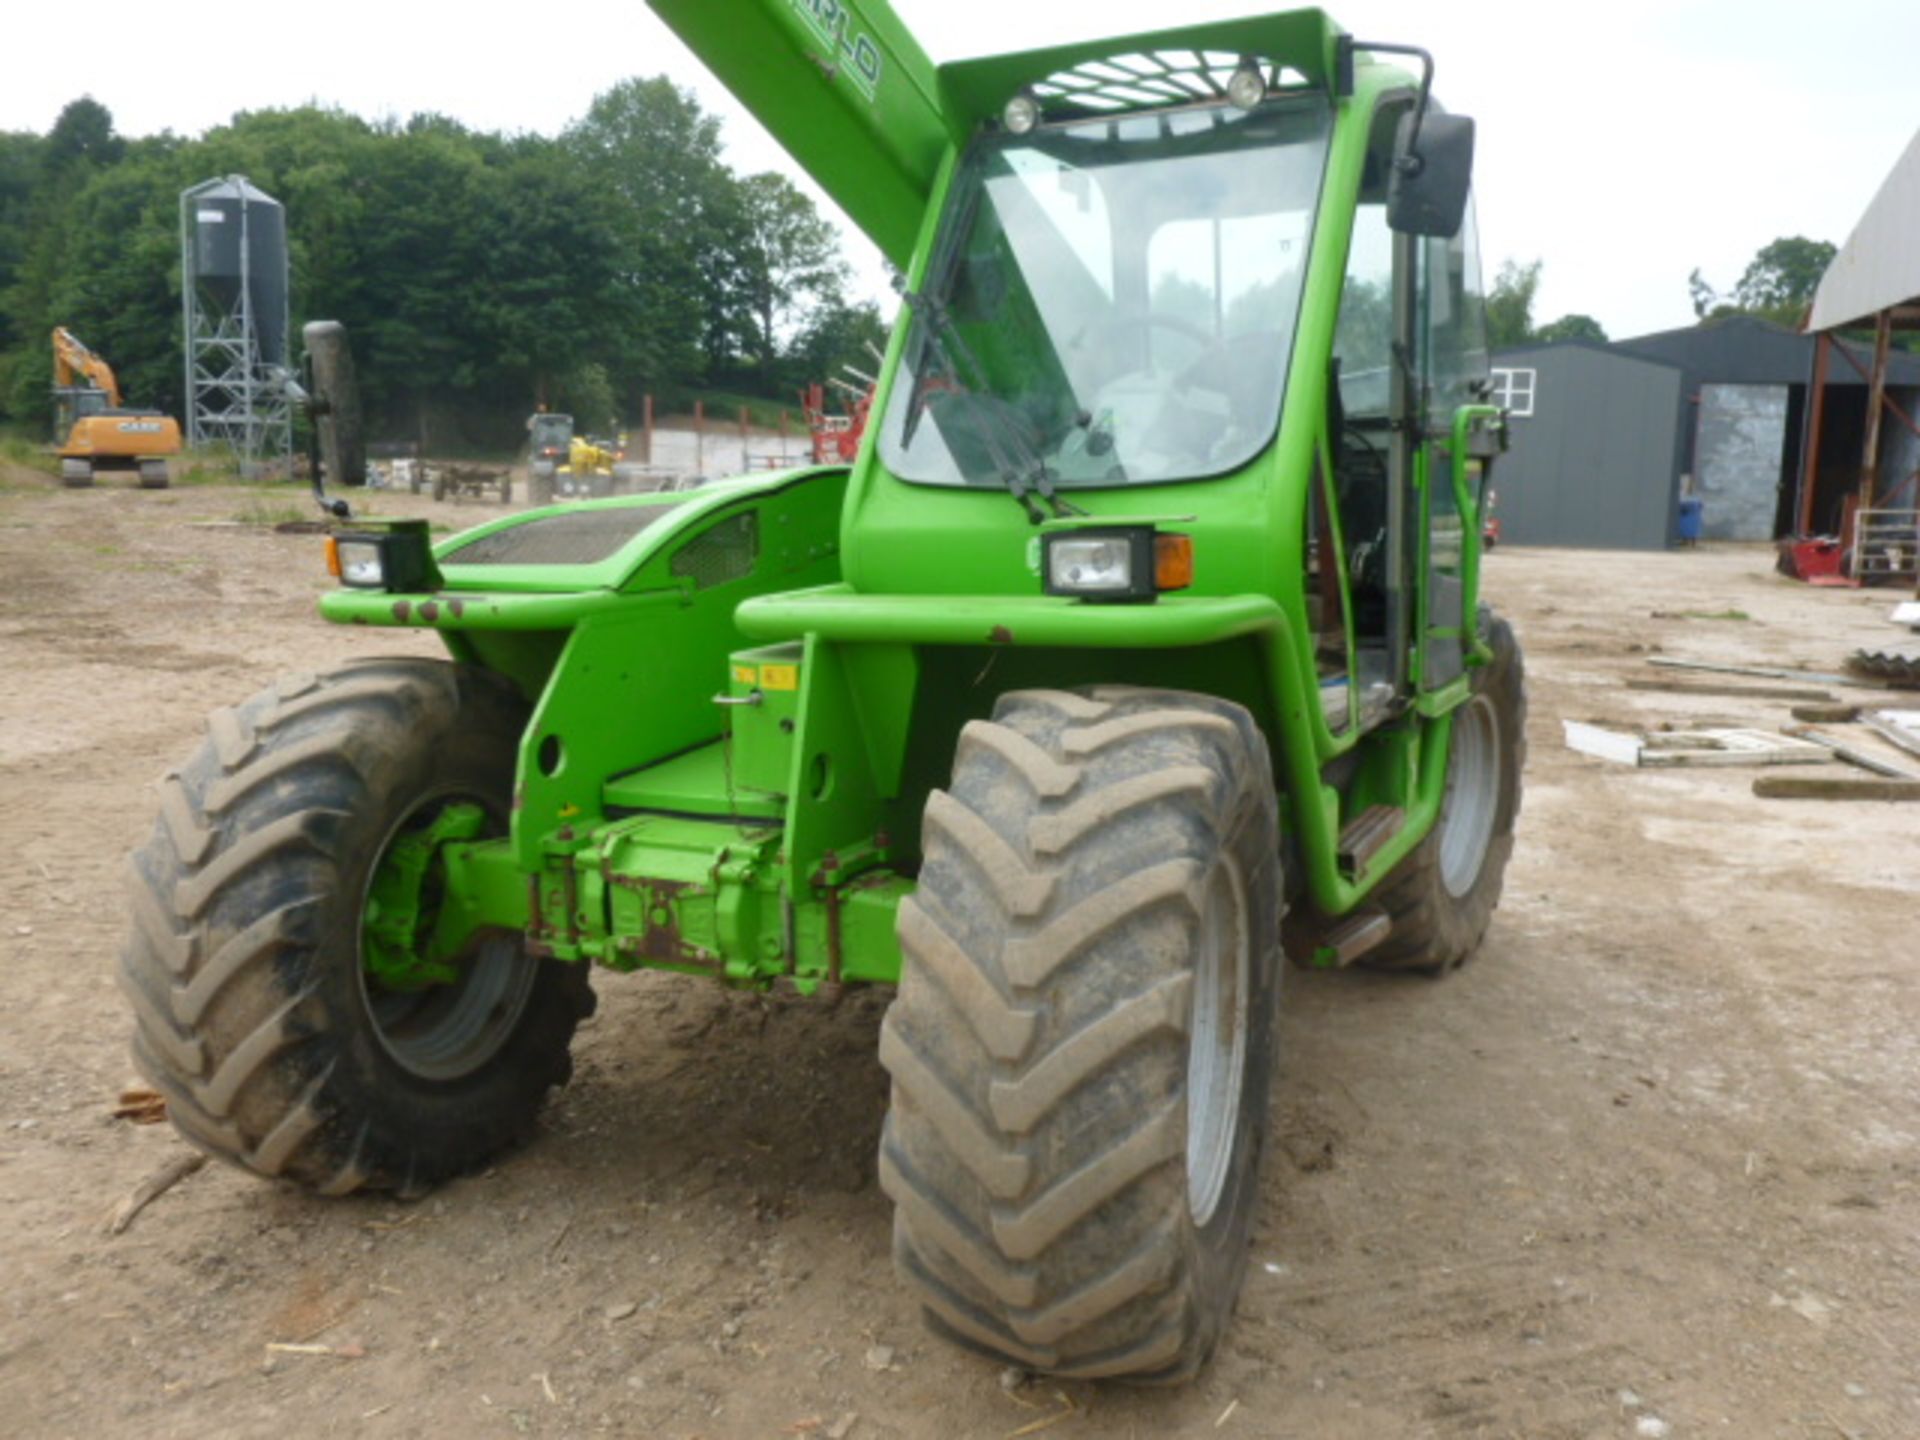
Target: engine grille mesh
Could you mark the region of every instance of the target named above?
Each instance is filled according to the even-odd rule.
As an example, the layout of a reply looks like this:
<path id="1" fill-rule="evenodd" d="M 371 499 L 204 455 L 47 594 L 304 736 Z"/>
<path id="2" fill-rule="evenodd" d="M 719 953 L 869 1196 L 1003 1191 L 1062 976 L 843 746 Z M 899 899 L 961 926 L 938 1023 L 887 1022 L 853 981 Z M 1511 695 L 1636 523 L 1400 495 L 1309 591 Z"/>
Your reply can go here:
<path id="1" fill-rule="evenodd" d="M 675 503 L 572 511 L 549 515 L 485 535 L 443 557 L 450 565 L 585 565 L 600 562 L 673 509 Z"/>
<path id="2" fill-rule="evenodd" d="M 748 511 L 719 522 L 680 549 L 670 561 L 670 573 L 676 577 L 691 579 L 698 590 L 746 577 L 753 572 L 758 552 L 757 513 Z"/>

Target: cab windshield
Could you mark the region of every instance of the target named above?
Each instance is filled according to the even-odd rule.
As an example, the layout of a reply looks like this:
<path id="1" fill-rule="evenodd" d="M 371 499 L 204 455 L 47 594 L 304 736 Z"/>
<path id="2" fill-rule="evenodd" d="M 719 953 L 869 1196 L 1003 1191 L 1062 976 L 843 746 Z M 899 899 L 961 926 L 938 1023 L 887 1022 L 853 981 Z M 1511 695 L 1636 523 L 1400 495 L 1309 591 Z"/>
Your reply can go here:
<path id="1" fill-rule="evenodd" d="M 902 480 L 948 485 L 1068 488 L 1177 481 L 1221 474 L 1246 464 L 1276 433 L 1330 126 L 1325 101 L 1293 98 L 1245 112 L 1222 105 L 1114 118 L 977 141 L 957 180 L 924 292 L 909 299 L 915 313 L 880 435 L 882 462 Z"/>

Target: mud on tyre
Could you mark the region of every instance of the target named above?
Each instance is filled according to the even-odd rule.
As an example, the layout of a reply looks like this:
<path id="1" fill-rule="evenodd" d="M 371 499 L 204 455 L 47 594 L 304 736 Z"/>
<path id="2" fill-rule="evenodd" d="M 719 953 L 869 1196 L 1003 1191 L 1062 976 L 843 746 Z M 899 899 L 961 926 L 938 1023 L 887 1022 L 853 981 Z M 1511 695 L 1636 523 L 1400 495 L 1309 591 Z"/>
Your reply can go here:
<path id="1" fill-rule="evenodd" d="M 928 800 L 919 886 L 898 912 L 904 976 L 882 1030 L 881 1055 L 894 1083 L 880 1154 L 882 1185 L 895 1202 L 895 1262 L 939 1333 L 1021 1366 L 1062 1374 L 1176 1381 L 1199 1368 L 1216 1342 L 1238 1294 L 1258 1185 L 1275 1040 L 1281 903 L 1275 796 L 1265 741 L 1244 709 L 1210 697 L 1165 691 L 1105 688 L 1085 694 L 1034 690 L 1002 696 L 991 722 L 971 722 L 961 734 L 951 787 Z"/>
<path id="2" fill-rule="evenodd" d="M 548 1088 L 569 1078 L 569 1038 L 594 1001 L 584 967 L 529 956 L 518 934 L 489 934 L 461 960 L 453 983 L 388 990 L 363 965 L 362 910 L 375 868 L 399 842 L 454 804 L 464 805 L 483 834 L 504 834 L 523 703 L 491 674 L 444 662 L 379 658 L 287 681 L 209 719 L 209 737 L 190 761 L 163 781 L 155 832 L 132 860 L 133 930 L 122 953 L 121 982 L 135 1010 L 134 1058 L 166 1099 L 175 1127 L 201 1148 L 253 1170 L 333 1195 L 364 1187 L 416 1191 L 471 1168 L 527 1132 Z"/>

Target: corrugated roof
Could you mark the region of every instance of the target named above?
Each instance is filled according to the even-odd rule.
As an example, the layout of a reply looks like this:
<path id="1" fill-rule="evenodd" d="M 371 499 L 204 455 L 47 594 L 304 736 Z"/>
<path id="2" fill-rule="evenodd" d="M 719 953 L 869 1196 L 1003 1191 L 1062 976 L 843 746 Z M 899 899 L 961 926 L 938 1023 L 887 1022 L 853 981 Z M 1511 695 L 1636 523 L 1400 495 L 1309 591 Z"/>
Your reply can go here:
<path id="1" fill-rule="evenodd" d="M 1817 332 L 1853 323 L 1888 308 L 1920 298 L 1920 133 L 1916 133 L 1823 277 L 1816 294 L 1808 328 Z"/>

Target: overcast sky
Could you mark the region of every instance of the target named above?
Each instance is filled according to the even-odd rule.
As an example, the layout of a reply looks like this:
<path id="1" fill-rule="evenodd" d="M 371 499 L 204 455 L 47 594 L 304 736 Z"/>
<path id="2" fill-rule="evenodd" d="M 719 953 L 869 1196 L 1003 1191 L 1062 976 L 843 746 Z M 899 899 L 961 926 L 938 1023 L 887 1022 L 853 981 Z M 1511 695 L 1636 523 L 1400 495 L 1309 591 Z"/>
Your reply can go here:
<path id="1" fill-rule="evenodd" d="M 1424 44 L 1437 56 L 1437 90 L 1452 110 L 1477 118 L 1479 219 L 1489 276 L 1504 258 L 1545 261 L 1536 320 L 1585 311 L 1618 337 L 1692 323 L 1686 276 L 1697 265 L 1716 286 L 1728 289 L 1757 249 L 1782 234 L 1842 242 L 1920 122 L 1920 0 L 1615 0 L 1576 7 L 1561 0 L 1348 0 L 1332 13 L 1361 38 Z M 730 160 L 741 170 L 794 169 L 777 146 L 639 0 L 549 0 L 538 7 L 331 0 L 325 5 L 186 6 L 164 11 L 128 0 L 100 0 L 81 9 L 24 4 L 9 25 L 9 75 L 0 89 L 0 128 L 46 131 L 66 102 L 85 91 L 109 106 L 123 134 L 199 133 L 240 111 L 317 101 L 375 118 L 437 110 L 476 128 L 555 133 L 582 112 L 593 94 L 626 77 L 666 72 L 723 117 Z M 893 0 L 935 61 L 1281 8 L 1241 0 Z M 849 225 L 847 244 L 865 288 L 879 294 L 878 255 Z M 215 33 L 213 13 L 235 17 L 231 31 Z"/>

